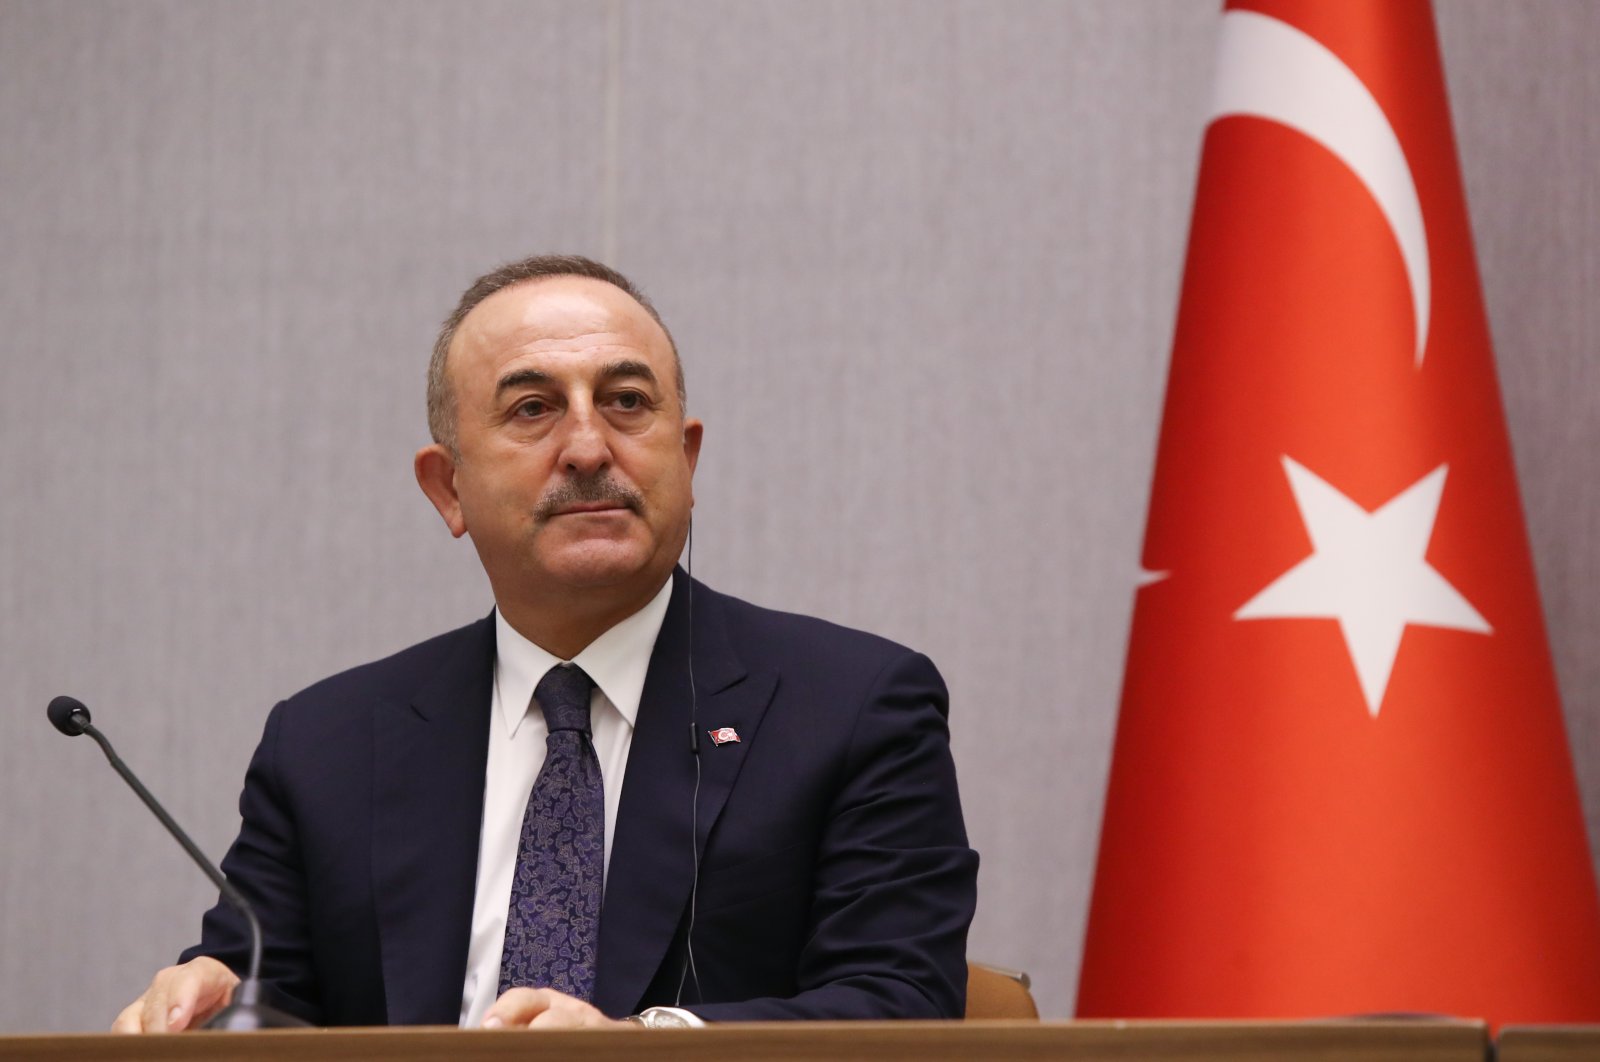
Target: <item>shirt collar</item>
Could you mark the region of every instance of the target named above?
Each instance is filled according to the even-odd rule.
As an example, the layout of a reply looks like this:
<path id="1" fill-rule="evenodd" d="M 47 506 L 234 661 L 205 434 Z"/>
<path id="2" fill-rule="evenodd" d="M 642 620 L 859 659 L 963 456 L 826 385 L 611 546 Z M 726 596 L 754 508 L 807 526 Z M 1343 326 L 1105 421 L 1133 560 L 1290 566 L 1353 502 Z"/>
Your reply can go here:
<path id="1" fill-rule="evenodd" d="M 610 628 L 572 659 L 595 683 L 597 687 L 632 727 L 636 718 L 652 652 L 668 609 L 673 581 L 671 577 L 642 609 Z M 550 668 L 564 662 L 515 631 L 496 607 L 496 686 L 507 734 L 514 735 L 530 709 L 535 686 Z"/>

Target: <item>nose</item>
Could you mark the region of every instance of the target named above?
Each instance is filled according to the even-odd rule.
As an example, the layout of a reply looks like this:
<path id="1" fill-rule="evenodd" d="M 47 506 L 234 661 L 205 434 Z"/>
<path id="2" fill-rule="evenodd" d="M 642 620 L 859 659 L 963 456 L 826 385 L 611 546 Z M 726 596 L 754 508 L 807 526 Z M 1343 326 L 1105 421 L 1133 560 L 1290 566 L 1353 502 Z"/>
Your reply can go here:
<path id="1" fill-rule="evenodd" d="M 607 424 L 590 401 L 575 402 L 569 408 L 564 419 L 565 434 L 560 459 L 561 466 L 571 474 L 585 476 L 597 473 L 607 468 L 612 458 L 607 437 Z"/>

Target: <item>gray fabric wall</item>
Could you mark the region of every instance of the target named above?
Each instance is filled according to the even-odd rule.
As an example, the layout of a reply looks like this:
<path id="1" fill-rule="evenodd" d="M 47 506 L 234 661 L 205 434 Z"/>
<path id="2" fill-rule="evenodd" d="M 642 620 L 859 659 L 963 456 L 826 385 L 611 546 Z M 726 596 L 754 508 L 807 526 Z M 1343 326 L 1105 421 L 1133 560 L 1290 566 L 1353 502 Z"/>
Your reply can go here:
<path id="1" fill-rule="evenodd" d="M 1214 40 L 1213 0 L 1057 2 L 426 2 L 4 3 L 0 3 L 0 295 L 5 377 L 0 403 L 0 1031 L 98 1029 L 192 938 L 212 892 L 87 743 L 61 740 L 42 719 L 52 694 L 74 691 L 207 851 L 220 854 L 234 831 L 236 790 L 268 706 L 311 680 L 482 614 L 490 598 L 469 546 L 451 541 L 411 481 L 410 454 L 423 440 L 423 366 L 435 324 L 478 270 L 537 249 L 601 254 L 637 277 L 667 314 L 687 358 L 692 407 L 709 425 L 699 480 L 697 575 L 736 595 L 876 630 L 928 651 L 947 673 L 969 829 L 984 858 L 972 956 L 1030 969 L 1047 1016 L 1069 1015 Z M 1597 590 L 1600 282 L 1600 4 L 1444 0 L 1439 18 L 1505 394 L 1591 831 L 1600 825 L 1600 594 Z"/>

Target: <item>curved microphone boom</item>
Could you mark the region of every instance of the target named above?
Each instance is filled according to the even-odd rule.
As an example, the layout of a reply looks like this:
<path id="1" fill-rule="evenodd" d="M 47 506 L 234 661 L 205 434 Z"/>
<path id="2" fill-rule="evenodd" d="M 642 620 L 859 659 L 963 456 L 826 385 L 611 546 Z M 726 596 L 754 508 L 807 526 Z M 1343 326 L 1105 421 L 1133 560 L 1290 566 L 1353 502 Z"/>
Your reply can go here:
<path id="1" fill-rule="evenodd" d="M 116 754 L 110 743 L 92 723 L 87 707 L 75 698 L 62 694 L 48 704 L 47 715 L 56 729 L 69 737 L 87 733 L 100 747 L 108 761 L 233 906 L 246 918 L 251 934 L 251 950 L 248 974 L 235 989 L 230 1004 L 205 1023 L 208 1029 L 244 1030 L 304 1026 L 305 1022 L 260 1003 L 259 973 L 262 951 L 262 935 L 258 919 L 247 901 L 198 847 Z"/>

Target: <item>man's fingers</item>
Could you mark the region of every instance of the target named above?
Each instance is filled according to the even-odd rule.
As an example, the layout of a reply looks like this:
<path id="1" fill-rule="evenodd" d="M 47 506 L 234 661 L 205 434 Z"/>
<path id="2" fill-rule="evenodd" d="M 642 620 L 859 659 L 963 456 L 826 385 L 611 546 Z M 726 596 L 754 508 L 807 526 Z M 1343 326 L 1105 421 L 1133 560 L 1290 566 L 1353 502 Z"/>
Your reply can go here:
<path id="1" fill-rule="evenodd" d="M 168 1004 L 164 1016 L 166 1030 L 175 1032 L 188 1028 L 193 1022 L 196 1000 L 202 987 L 198 980 L 192 977 L 185 977 L 177 982 L 168 996 Z"/>
<path id="2" fill-rule="evenodd" d="M 531 1028 L 542 1029 L 562 1029 L 583 1027 L 592 1023 L 586 1011 L 586 1005 L 580 1003 L 576 1006 L 564 1006 L 558 1003 L 534 1016 L 528 1024 Z"/>
<path id="3" fill-rule="evenodd" d="M 230 969 L 213 959 L 201 958 L 188 964 L 187 975 L 180 982 L 174 993 L 167 1015 L 168 1028 L 174 1031 L 201 1025 L 229 1002 L 239 979 Z"/>
<path id="4" fill-rule="evenodd" d="M 199 958 L 181 966 L 169 967 L 158 972 L 144 994 L 120 1013 L 112 1029 L 119 1032 L 158 1032 L 179 1031 L 200 1024 L 228 1002 L 239 978 L 222 963 L 210 958 Z"/>
<path id="5" fill-rule="evenodd" d="M 193 1009 L 186 1014 L 185 1028 L 199 1028 L 231 1002 L 232 986 L 228 986 L 212 996 L 197 999 Z"/>
<path id="6" fill-rule="evenodd" d="M 130 1004 L 121 1011 L 113 1023 L 111 1029 L 112 1033 L 138 1033 L 142 1031 L 140 1016 L 143 1001 L 143 997 Z"/>
<path id="7" fill-rule="evenodd" d="M 173 967 L 159 972 L 140 1000 L 139 1028 L 135 1031 L 146 1032 L 164 1032 L 168 1030 L 167 1015 L 170 1007 L 169 996 L 169 987 Z"/>
<path id="8" fill-rule="evenodd" d="M 557 993 L 548 989 L 519 987 L 509 989 L 499 997 L 486 1013 L 482 1023 L 483 1028 L 492 1028 L 526 1026 L 538 1015 L 548 1009 Z"/>
<path id="9" fill-rule="evenodd" d="M 552 989 L 542 988 L 513 988 L 504 993 L 486 1013 L 483 1028 L 514 1028 L 531 1026 L 535 1028 L 573 1028 L 609 1026 L 615 1023 L 590 1004 Z"/>

